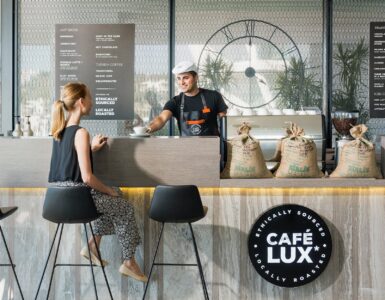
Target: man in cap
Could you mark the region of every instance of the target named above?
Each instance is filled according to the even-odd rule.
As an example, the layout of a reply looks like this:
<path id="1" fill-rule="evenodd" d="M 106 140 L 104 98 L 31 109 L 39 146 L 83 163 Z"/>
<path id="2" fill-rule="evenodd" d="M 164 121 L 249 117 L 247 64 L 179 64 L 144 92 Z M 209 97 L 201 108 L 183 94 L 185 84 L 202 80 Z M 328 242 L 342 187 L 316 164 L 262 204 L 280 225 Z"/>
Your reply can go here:
<path id="1" fill-rule="evenodd" d="M 227 106 L 224 101 L 220 93 L 216 91 L 200 88 L 197 86 L 198 78 L 197 69 L 194 63 L 187 61 L 183 61 L 176 65 L 171 72 L 176 75 L 177 83 L 182 93 L 174 97 L 166 103 L 161 113 L 151 121 L 147 129 L 148 133 L 154 132 L 162 128 L 171 117 L 175 117 L 178 122 L 179 131 L 181 136 L 219 136 L 218 124 L 217 120 L 218 116 L 222 117 L 226 115 Z"/>

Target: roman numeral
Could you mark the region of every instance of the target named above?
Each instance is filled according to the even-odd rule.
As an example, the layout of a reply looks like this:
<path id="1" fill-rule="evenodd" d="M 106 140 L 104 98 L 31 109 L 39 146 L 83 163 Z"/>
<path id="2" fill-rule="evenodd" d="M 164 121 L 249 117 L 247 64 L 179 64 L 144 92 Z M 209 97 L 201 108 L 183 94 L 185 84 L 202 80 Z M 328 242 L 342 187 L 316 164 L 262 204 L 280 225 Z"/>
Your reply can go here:
<path id="1" fill-rule="evenodd" d="M 221 31 L 225 36 L 228 43 L 232 41 L 234 38 L 232 33 L 228 27 L 223 27 L 225 28 L 221 29 Z"/>
<path id="2" fill-rule="evenodd" d="M 277 27 L 275 27 L 274 31 L 273 31 L 268 40 L 271 41 L 271 40 L 277 29 Z"/>
<path id="3" fill-rule="evenodd" d="M 246 35 L 251 37 L 255 36 L 255 28 L 256 22 L 253 20 L 249 20 L 245 21 L 245 23 Z"/>
<path id="4" fill-rule="evenodd" d="M 284 56 L 291 53 L 296 50 L 296 48 L 294 45 L 293 47 L 283 52 L 283 54 Z"/>

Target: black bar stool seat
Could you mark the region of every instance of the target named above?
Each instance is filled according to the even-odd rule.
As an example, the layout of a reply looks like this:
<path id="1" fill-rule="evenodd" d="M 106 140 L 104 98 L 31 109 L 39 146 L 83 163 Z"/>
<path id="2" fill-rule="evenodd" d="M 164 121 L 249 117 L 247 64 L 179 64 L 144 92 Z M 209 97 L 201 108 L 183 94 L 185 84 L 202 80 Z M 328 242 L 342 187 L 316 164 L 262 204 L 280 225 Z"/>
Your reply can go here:
<path id="1" fill-rule="evenodd" d="M 56 262 L 59 250 L 64 224 L 83 224 L 85 233 L 87 248 L 88 246 L 88 257 L 91 257 L 91 251 L 88 244 L 87 224 L 88 224 L 92 235 L 95 241 L 95 238 L 91 222 L 99 218 L 102 214 L 97 212 L 89 187 L 85 186 L 50 186 L 47 190 L 45 197 L 42 216 L 45 219 L 58 224 L 56 230 L 39 284 L 35 299 L 37 299 L 45 273 L 58 232 L 60 227 L 60 232 L 55 255 L 53 268 L 52 268 L 47 296 L 47 300 L 48 300 L 52 283 L 55 268 L 59 266 L 89 266 L 91 270 L 96 299 L 98 299 L 96 284 L 93 268 L 94 266 L 90 258 L 89 264 L 57 264 Z M 101 266 L 106 284 L 109 292 L 110 298 L 113 299 L 112 295 L 103 264 Z M 98 257 L 102 260 L 99 249 L 97 248 Z"/>
<path id="2" fill-rule="evenodd" d="M 2 266 L 11 267 L 13 271 L 16 281 L 20 294 L 21 298 L 24 299 L 24 298 L 20 285 L 15 269 L 16 265 L 13 263 L 8 247 L 3 231 L 1 225 L 0 226 L 0 232 L 2 237 L 9 261 L 9 263 L 4 264 L 0 264 L 0 266 Z M 19 207 L 14 206 L 12 207 L 0 207 L 0 220 L 2 220 L 8 217 L 14 213 L 18 208 Z"/>
<path id="3" fill-rule="evenodd" d="M 0 220 L 7 218 L 9 216 L 15 212 L 18 208 L 19 207 L 0 207 Z"/>
<path id="4" fill-rule="evenodd" d="M 88 223 L 95 220 L 103 214 L 97 212 L 95 205 L 88 187 L 84 186 L 65 187 L 59 186 L 49 187 L 46 193 L 42 216 L 45 219 L 55 223 L 66 223 L 71 224 Z"/>
<path id="5" fill-rule="evenodd" d="M 149 217 L 154 220 L 162 223 L 161 231 L 158 240 L 150 271 L 144 293 L 143 298 L 144 300 L 145 298 L 154 265 L 173 266 L 198 266 L 200 276 L 203 290 L 204 298 L 209 300 L 206 284 L 195 238 L 191 223 L 201 220 L 207 215 L 208 208 L 202 204 L 198 188 L 193 185 L 186 185 L 172 186 L 160 185 L 155 188 L 149 212 Z M 165 223 L 188 223 L 192 237 L 197 264 L 156 263 L 155 261 L 157 254 Z"/>

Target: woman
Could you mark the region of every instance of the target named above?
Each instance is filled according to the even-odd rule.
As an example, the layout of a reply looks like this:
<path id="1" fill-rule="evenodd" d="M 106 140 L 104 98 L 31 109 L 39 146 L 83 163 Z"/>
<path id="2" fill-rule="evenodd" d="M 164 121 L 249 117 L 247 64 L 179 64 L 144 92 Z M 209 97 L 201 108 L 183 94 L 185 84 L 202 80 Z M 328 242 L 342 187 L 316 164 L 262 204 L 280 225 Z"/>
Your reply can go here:
<path id="1" fill-rule="evenodd" d="M 51 133 L 54 139 L 49 177 L 49 182 L 62 186 L 74 186 L 85 185 L 91 187 L 91 193 L 98 211 L 104 214 L 94 222 L 95 230 L 95 240 L 91 237 L 88 243 L 91 250 L 91 260 L 98 265 L 107 265 L 105 261 L 100 261 L 97 252 L 103 235 L 116 233 L 122 248 L 124 261 L 118 271 L 124 275 L 129 276 L 146 283 L 147 278 L 140 269 L 135 260 L 135 251 L 140 239 L 135 219 L 133 207 L 121 196 L 121 190 L 107 186 L 94 176 L 92 168 L 92 151 L 98 151 L 105 145 L 107 138 L 100 135 L 94 137 L 90 147 L 90 136 L 86 129 L 79 126 L 81 118 L 91 112 L 92 102 L 90 92 L 86 85 L 81 83 L 69 83 L 64 86 L 61 100 L 57 100 L 53 105 Z M 81 250 L 81 255 L 89 259 L 87 247 Z M 65 110 L 68 114 L 65 119 Z"/>

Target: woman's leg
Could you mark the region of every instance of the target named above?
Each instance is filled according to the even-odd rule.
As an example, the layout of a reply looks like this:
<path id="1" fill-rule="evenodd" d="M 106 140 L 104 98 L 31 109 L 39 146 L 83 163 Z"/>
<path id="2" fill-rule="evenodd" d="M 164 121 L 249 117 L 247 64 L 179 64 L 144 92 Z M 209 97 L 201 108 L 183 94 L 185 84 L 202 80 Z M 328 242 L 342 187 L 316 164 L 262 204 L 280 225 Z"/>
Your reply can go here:
<path id="1" fill-rule="evenodd" d="M 100 243 L 101 241 L 102 235 L 96 235 L 95 233 L 95 240 L 93 240 L 92 235 L 90 238 L 88 242 L 91 252 L 95 254 L 97 257 L 97 252 L 96 247 L 98 248 L 100 247 Z"/>
<path id="2" fill-rule="evenodd" d="M 140 238 L 135 218 L 135 214 L 133 206 L 128 201 L 122 197 L 114 197 L 92 190 L 92 194 L 97 208 L 99 212 L 104 213 L 101 217 L 95 221 L 95 234 L 99 236 L 111 234 L 115 233 L 117 236 L 121 246 L 124 260 L 129 260 L 133 258 L 137 247 L 140 242 Z"/>
<path id="3" fill-rule="evenodd" d="M 147 278 L 143 273 L 135 260 L 135 252 L 137 247 L 140 242 L 140 237 L 135 218 L 135 214 L 133 206 L 128 201 L 122 197 L 114 197 L 92 190 L 92 194 L 97 208 L 99 212 L 103 213 L 102 217 L 95 221 L 96 235 L 100 236 L 99 243 L 102 235 L 115 233 L 121 246 L 124 262 L 118 270 L 123 274 L 134 278 L 141 281 L 146 282 Z M 116 188 L 120 195 L 121 193 L 120 189 Z M 96 243 L 99 244 L 97 239 L 95 236 Z"/>

